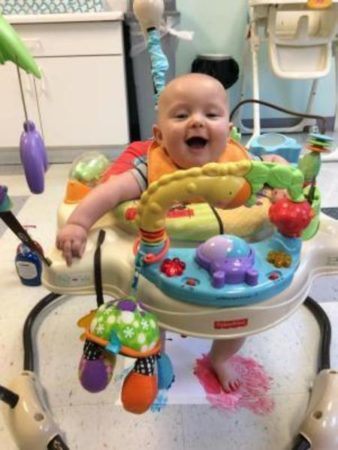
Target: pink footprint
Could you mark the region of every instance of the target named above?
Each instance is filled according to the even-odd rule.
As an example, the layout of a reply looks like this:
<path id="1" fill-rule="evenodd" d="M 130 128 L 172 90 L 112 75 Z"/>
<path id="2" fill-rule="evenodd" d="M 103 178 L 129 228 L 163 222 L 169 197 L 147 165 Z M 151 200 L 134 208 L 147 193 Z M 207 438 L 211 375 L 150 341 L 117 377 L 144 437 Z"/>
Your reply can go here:
<path id="1" fill-rule="evenodd" d="M 273 411 L 274 405 L 274 401 L 269 395 L 272 379 L 265 372 L 261 365 L 251 358 L 245 358 L 239 355 L 234 356 L 228 361 L 232 366 L 233 370 L 237 373 L 240 380 L 240 386 L 235 392 L 227 393 L 223 390 L 211 366 L 208 355 L 202 355 L 202 357 L 196 360 L 196 364 L 194 372 L 206 393 L 206 397 L 212 406 L 225 410 L 235 410 L 243 407 L 248 409 L 257 414 L 264 415 Z"/>

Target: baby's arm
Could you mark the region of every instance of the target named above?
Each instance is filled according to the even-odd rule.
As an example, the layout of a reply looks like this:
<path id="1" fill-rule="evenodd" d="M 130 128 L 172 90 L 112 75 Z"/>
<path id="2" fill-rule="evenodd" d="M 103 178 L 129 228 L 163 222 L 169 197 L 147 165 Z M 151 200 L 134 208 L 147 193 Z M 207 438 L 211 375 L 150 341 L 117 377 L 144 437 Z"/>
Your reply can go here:
<path id="1" fill-rule="evenodd" d="M 140 197 L 141 191 L 139 186 L 135 178 L 130 171 L 120 175 L 112 177 L 92 190 L 79 204 L 69 217 L 66 223 L 57 234 L 56 243 L 57 248 L 61 250 L 66 261 L 67 265 L 71 265 L 73 257 L 81 257 L 84 252 L 88 233 L 93 224 L 108 211 L 117 205 L 122 202 Z"/>

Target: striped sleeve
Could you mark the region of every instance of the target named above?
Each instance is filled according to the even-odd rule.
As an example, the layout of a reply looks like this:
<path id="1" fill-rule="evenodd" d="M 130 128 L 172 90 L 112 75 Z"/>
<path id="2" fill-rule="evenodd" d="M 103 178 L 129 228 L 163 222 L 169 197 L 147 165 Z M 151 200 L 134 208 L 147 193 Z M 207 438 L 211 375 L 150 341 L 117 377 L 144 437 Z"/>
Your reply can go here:
<path id="1" fill-rule="evenodd" d="M 132 175 L 133 175 L 137 182 L 142 192 L 146 190 L 148 186 L 147 173 L 148 175 L 148 167 L 147 158 L 144 156 L 137 158 L 134 163 L 134 167 L 131 170 Z"/>

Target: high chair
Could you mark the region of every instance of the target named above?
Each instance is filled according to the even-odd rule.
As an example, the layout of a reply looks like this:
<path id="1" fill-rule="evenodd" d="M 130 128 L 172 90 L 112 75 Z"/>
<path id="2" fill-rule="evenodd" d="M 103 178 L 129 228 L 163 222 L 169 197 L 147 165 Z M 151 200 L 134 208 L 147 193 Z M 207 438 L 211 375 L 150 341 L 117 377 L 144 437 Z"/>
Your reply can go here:
<path id="1" fill-rule="evenodd" d="M 266 40 L 268 49 L 269 60 L 272 71 L 278 78 L 295 79 L 313 79 L 305 113 L 310 114 L 318 86 L 318 79 L 327 75 L 331 69 L 332 49 L 336 37 L 338 17 L 338 0 L 327 1 L 287 0 L 249 0 L 249 19 L 248 32 L 249 48 L 251 55 L 253 98 L 260 100 L 258 55 L 261 41 Z M 259 105 L 255 104 L 253 108 L 253 137 L 259 135 L 261 130 Z M 304 127 L 314 125 L 313 120 L 303 119 L 292 127 L 283 128 L 283 132 L 303 132 Z M 241 91 L 241 100 L 245 95 L 245 77 L 247 73 L 248 57 L 245 57 Z M 317 9 L 312 7 L 321 4 L 323 8 Z M 241 126 L 242 130 L 250 131 L 246 126 Z"/>

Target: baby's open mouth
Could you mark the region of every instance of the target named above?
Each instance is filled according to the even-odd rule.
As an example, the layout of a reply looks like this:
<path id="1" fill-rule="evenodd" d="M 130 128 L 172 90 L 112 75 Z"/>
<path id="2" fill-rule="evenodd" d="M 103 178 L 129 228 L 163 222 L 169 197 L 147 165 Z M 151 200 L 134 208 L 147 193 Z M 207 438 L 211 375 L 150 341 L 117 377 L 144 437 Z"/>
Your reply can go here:
<path id="1" fill-rule="evenodd" d="M 206 145 L 208 142 L 208 140 L 202 137 L 196 136 L 195 137 L 191 137 L 185 141 L 187 145 L 191 148 L 196 149 L 203 149 Z"/>

